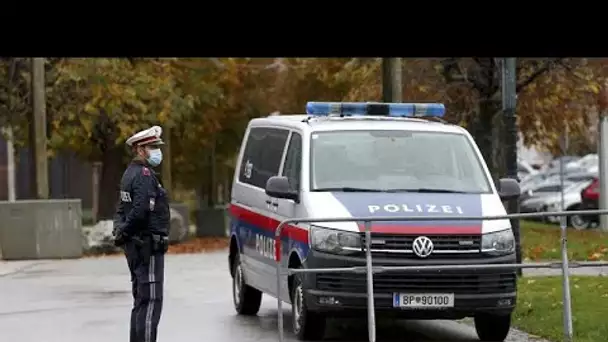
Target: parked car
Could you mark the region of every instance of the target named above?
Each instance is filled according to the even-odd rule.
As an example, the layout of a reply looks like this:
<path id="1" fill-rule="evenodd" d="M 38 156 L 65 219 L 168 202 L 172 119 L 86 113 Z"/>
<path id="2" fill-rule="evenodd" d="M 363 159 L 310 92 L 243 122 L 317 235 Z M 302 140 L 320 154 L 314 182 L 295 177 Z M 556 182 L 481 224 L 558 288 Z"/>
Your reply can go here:
<path id="1" fill-rule="evenodd" d="M 585 181 L 581 182 L 567 182 L 563 188 L 564 202 L 564 210 L 561 204 L 561 184 L 557 183 L 541 187 L 530 197 L 521 203 L 520 208 L 520 212 L 552 212 L 566 210 L 579 210 L 581 206 L 581 190 L 587 187 L 592 181 Z M 567 216 L 567 225 L 577 229 L 585 229 L 589 226 L 587 220 L 579 215 Z M 559 217 L 551 216 L 547 216 L 543 221 L 556 223 L 559 222 Z"/>
<path id="2" fill-rule="evenodd" d="M 551 170 L 536 174 L 526 179 L 522 180 L 521 185 L 522 193 L 525 193 L 536 188 L 555 182 L 559 183 L 561 175 L 558 168 L 558 170 Z M 578 167 L 573 167 L 573 168 L 564 170 L 564 176 L 565 180 L 574 182 L 585 181 L 591 181 L 595 177 L 597 177 L 597 172 L 589 172 L 585 169 Z"/>
<path id="3" fill-rule="evenodd" d="M 577 164 L 572 164 L 570 163 L 575 162 L 581 159 L 580 157 L 576 156 L 561 156 L 563 157 L 558 157 L 554 159 L 547 165 L 546 164 L 545 170 L 555 169 L 559 169 L 560 165 L 560 161 L 563 160 L 566 167 L 573 166 Z"/>
<path id="4" fill-rule="evenodd" d="M 530 185 L 523 190 L 520 199 L 520 204 L 527 200 L 533 197 L 543 197 L 549 195 L 553 193 L 559 193 L 562 188 L 561 181 L 559 180 L 544 181 L 536 184 Z M 564 180 L 564 190 L 575 182 Z"/>
<path id="5" fill-rule="evenodd" d="M 521 180 L 529 176 L 529 175 L 533 175 L 538 173 L 540 172 L 536 169 L 534 167 L 524 160 L 518 160 L 518 178 Z"/>
<path id="6" fill-rule="evenodd" d="M 582 201 L 580 209 L 583 210 L 597 210 L 599 207 L 599 196 L 600 192 L 599 183 L 599 178 L 595 178 L 590 184 L 581 191 L 581 197 Z M 586 221 L 587 227 L 595 225 L 595 226 L 599 225 L 599 215 L 586 215 L 581 218 Z"/>
<path id="7" fill-rule="evenodd" d="M 580 167 L 587 168 L 587 169 L 597 167 L 599 164 L 599 158 L 597 154 L 588 154 L 583 157 L 574 163 Z"/>
<path id="8" fill-rule="evenodd" d="M 544 204 L 544 198 L 552 195 L 559 194 L 562 188 L 560 182 L 555 182 L 536 187 L 525 192 L 521 194 L 520 199 L 520 212 L 537 212 L 542 211 L 542 204 Z M 573 183 L 564 183 L 564 188 L 565 188 Z"/>
<path id="9" fill-rule="evenodd" d="M 585 182 L 590 182 L 594 180 L 594 179 L 598 177 L 598 173 L 586 172 L 581 173 L 577 172 L 572 173 L 568 173 L 564 175 L 564 180 L 567 182 L 572 182 L 576 183 Z M 544 181 L 547 183 L 551 183 L 560 182 L 561 175 L 553 175 L 549 177 Z"/>

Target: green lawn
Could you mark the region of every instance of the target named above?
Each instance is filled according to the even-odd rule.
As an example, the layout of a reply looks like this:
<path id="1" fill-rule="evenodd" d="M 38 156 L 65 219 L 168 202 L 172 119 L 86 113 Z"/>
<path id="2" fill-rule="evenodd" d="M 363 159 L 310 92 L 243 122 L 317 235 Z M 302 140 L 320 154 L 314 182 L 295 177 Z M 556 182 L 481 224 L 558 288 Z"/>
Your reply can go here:
<path id="1" fill-rule="evenodd" d="M 561 277 L 543 277 L 541 278 L 524 278 L 520 280 L 518 291 L 518 305 L 514 317 L 513 324 L 519 329 L 535 335 L 540 336 L 555 342 L 563 341 L 563 321 L 562 282 Z M 574 342 L 599 342 L 608 340 L 608 277 L 570 277 L 571 284 Z"/>
<path id="2" fill-rule="evenodd" d="M 560 248 L 561 234 L 559 226 L 527 221 L 521 221 L 521 239 L 523 258 L 527 261 L 550 260 L 561 259 Z M 568 249 L 570 260 L 582 261 L 589 260 L 608 260 L 608 233 L 604 233 L 594 230 L 577 231 L 569 228 L 567 233 Z"/>

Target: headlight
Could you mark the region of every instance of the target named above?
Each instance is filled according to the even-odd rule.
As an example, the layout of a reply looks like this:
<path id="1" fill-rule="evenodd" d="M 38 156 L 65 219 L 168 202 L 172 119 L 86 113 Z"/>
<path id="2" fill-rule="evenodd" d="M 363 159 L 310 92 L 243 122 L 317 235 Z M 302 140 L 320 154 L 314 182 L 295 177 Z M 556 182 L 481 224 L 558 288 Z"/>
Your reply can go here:
<path id="1" fill-rule="evenodd" d="M 361 250 L 361 238 L 359 234 L 350 232 L 343 231 L 324 228 L 316 226 L 311 226 L 310 231 L 310 243 L 312 248 L 319 251 L 337 254 L 350 254 L 362 251 Z"/>
<path id="2" fill-rule="evenodd" d="M 512 230 L 510 228 L 505 230 L 501 231 L 482 235 L 482 252 L 493 254 L 507 254 L 512 253 L 515 249 L 515 242 Z"/>

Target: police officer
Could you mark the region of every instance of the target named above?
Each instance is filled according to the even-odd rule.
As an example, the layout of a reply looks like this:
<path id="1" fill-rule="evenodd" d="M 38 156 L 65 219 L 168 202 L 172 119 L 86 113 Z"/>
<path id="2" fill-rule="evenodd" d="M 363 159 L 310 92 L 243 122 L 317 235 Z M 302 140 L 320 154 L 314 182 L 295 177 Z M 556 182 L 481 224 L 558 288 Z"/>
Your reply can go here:
<path id="1" fill-rule="evenodd" d="M 157 167 L 162 161 L 162 152 L 159 146 L 164 144 L 161 138 L 162 130 L 158 125 L 149 129 L 141 131 L 130 137 L 126 142 L 132 149 L 135 156 L 122 177 L 120 189 L 120 200 L 114 220 L 114 228 L 115 244 L 124 248 L 131 277 L 134 302 L 130 322 L 130 342 L 156 342 L 158 324 L 160 320 L 163 300 L 164 256 L 168 247 L 168 232 L 170 215 L 167 195 L 151 167 Z"/>

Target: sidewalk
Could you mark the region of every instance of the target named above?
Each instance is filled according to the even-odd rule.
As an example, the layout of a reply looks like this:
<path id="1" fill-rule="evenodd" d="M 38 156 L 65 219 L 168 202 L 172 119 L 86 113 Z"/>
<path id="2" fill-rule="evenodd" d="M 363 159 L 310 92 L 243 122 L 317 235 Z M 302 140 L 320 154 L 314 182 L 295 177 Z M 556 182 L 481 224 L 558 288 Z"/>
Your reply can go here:
<path id="1" fill-rule="evenodd" d="M 572 268 L 569 269 L 569 274 L 572 276 L 608 276 L 608 267 L 605 266 L 601 267 L 594 267 Z M 561 276 L 562 272 L 561 268 L 557 269 L 523 269 L 523 275 L 527 277 L 550 276 Z"/>
<path id="2" fill-rule="evenodd" d="M 6 276 L 35 266 L 45 262 L 42 260 L 35 260 L 13 261 L 0 261 L 0 277 Z"/>

